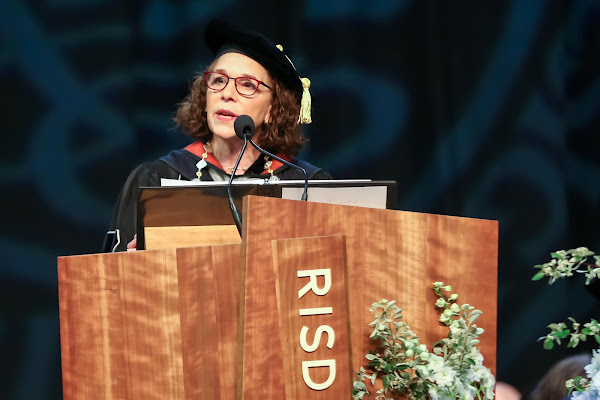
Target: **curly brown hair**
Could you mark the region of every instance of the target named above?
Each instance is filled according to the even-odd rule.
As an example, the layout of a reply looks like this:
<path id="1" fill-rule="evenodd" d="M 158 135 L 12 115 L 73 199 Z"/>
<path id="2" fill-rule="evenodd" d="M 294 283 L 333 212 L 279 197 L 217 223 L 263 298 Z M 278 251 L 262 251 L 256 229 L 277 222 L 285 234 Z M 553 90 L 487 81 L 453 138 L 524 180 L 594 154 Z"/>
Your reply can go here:
<path id="1" fill-rule="evenodd" d="M 298 121 L 300 110 L 300 96 L 285 87 L 275 79 L 271 78 L 274 92 L 271 107 L 269 123 L 264 123 L 256 140 L 259 145 L 267 151 L 294 156 L 301 150 L 307 140 L 302 133 Z M 207 87 L 204 77 L 204 72 L 196 77 L 190 88 L 190 93 L 179 105 L 174 119 L 178 126 L 188 135 L 205 143 L 213 138 L 209 129 L 205 110 L 206 104 Z M 216 60 L 204 70 L 211 70 Z"/>

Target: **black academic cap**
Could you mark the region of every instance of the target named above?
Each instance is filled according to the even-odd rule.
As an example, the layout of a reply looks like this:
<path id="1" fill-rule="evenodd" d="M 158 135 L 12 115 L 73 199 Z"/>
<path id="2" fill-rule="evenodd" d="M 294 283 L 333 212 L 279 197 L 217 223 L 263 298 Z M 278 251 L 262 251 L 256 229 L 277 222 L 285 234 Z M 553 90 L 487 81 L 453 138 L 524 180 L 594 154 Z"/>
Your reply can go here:
<path id="1" fill-rule="evenodd" d="M 229 49 L 236 50 L 258 62 L 270 73 L 272 77 L 297 94 L 299 99 L 302 95 L 303 91 L 303 84 L 294 66 L 285 54 L 271 41 L 262 35 L 256 32 L 245 30 L 220 20 L 212 20 L 208 25 L 205 32 L 205 41 L 210 50 L 217 56 Z"/>

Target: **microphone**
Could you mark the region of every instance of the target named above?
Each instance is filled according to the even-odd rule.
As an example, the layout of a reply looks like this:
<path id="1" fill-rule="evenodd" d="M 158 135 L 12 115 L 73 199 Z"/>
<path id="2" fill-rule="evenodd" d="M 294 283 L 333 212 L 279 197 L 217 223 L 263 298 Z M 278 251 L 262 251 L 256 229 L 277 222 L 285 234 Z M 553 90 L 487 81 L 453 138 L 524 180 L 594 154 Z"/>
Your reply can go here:
<path id="1" fill-rule="evenodd" d="M 297 165 L 291 163 L 259 147 L 252 139 L 255 128 L 254 122 L 250 116 L 246 115 L 240 115 L 234 122 L 234 127 L 237 136 L 245 140 L 245 146 L 248 140 L 259 151 L 264 154 L 302 172 L 304 175 L 305 181 L 303 193 L 300 200 L 307 201 L 308 181 L 306 170 Z"/>
<path id="2" fill-rule="evenodd" d="M 237 206 L 234 201 L 231 192 L 231 188 L 234 176 L 243 155 L 247 146 L 248 140 L 254 134 L 255 128 L 254 122 L 251 117 L 245 115 L 237 116 L 234 122 L 234 131 L 239 138 L 244 140 L 244 144 L 234 166 L 227 186 L 229 206 L 235 223 L 240 236 L 242 235 L 242 217 L 238 207 Z"/>
<path id="3" fill-rule="evenodd" d="M 234 130 L 237 136 L 241 139 L 245 139 L 247 134 L 249 139 L 254 135 L 255 129 L 255 125 L 253 120 L 250 116 L 246 115 L 241 115 L 235 118 L 234 125 Z"/>

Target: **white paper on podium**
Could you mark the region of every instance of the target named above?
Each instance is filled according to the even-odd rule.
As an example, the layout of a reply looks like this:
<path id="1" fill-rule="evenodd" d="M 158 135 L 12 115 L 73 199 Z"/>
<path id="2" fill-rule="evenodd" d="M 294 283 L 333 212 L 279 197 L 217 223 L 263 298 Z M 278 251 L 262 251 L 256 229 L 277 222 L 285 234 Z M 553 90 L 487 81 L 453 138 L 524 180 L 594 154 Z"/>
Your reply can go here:
<path id="1" fill-rule="evenodd" d="M 166 178 L 161 178 L 161 186 L 224 186 L 228 185 L 228 181 L 194 181 L 170 179 Z M 251 184 L 262 185 L 273 185 L 304 184 L 305 180 L 284 180 L 270 181 L 267 179 L 258 178 L 242 179 L 236 179 L 232 181 L 232 185 L 247 185 Z M 344 180 L 309 180 L 309 185 L 312 184 L 346 183 L 350 184 L 357 183 L 371 182 L 371 179 L 346 179 Z"/>
<path id="2" fill-rule="evenodd" d="M 161 178 L 161 186 L 166 187 L 193 186 L 193 187 L 214 186 L 227 186 L 229 181 L 196 181 L 180 180 L 164 178 Z M 231 185 L 248 185 L 252 184 L 259 185 L 265 185 L 265 179 L 250 179 L 246 180 L 234 180 Z"/>
<path id="3" fill-rule="evenodd" d="M 386 209 L 387 197 L 387 186 L 366 186 L 364 187 L 309 187 L 308 192 L 308 201 L 331 204 L 357 206 L 382 209 Z M 292 187 L 282 187 L 282 199 L 300 200 L 304 188 Z"/>
<path id="4" fill-rule="evenodd" d="M 387 201 L 387 186 L 351 186 L 372 181 L 368 179 L 349 179 L 347 180 L 309 180 L 308 201 L 332 204 L 357 206 L 382 209 L 386 209 Z M 262 179 L 252 179 L 246 180 L 241 179 L 232 181 L 232 185 L 281 185 L 282 199 L 300 200 L 303 192 L 304 180 L 296 180 L 270 181 Z M 174 186 L 225 186 L 229 183 L 225 181 L 212 182 L 214 181 L 195 181 L 177 180 L 161 178 L 161 186 L 165 187 Z M 341 186 L 331 187 L 321 186 L 318 184 L 334 184 L 338 185 L 348 184 L 348 187 Z"/>

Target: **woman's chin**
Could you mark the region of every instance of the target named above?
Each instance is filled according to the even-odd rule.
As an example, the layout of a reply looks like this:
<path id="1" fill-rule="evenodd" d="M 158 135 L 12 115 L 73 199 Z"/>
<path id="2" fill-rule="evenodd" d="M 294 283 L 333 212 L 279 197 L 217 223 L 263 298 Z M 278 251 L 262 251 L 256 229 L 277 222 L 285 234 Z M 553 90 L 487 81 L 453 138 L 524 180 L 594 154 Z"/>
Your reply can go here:
<path id="1" fill-rule="evenodd" d="M 234 131 L 233 130 L 227 131 L 216 130 L 216 132 L 213 132 L 213 143 L 216 139 L 216 141 L 222 140 L 224 141 L 235 140 L 240 140 L 236 135 Z"/>

